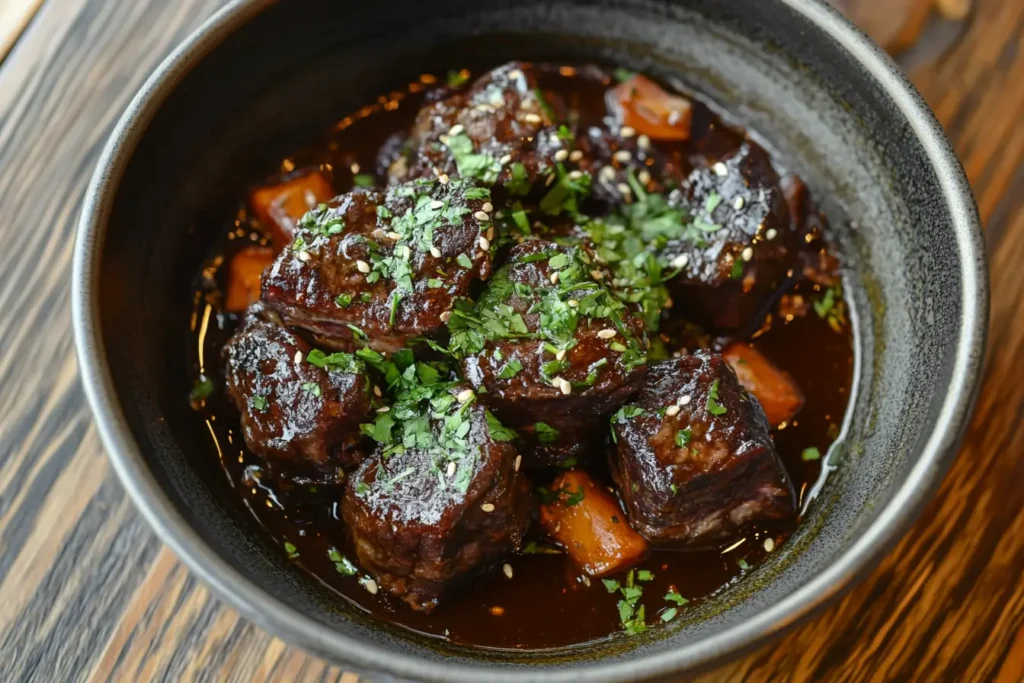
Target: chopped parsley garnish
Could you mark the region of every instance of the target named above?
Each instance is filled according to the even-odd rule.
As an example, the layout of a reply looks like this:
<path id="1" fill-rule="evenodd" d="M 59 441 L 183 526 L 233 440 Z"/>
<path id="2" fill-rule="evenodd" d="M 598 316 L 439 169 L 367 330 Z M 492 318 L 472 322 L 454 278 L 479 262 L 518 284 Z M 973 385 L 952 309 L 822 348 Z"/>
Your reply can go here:
<path id="1" fill-rule="evenodd" d="M 614 69 L 613 75 L 616 81 L 621 83 L 630 80 L 635 75 L 634 71 L 621 67 Z"/>
<path id="2" fill-rule="evenodd" d="M 299 553 L 295 545 L 287 541 L 282 544 L 287 554 L 289 559 L 295 559 L 299 557 Z"/>
<path id="3" fill-rule="evenodd" d="M 677 608 L 671 607 L 662 612 L 658 617 L 664 622 L 668 622 L 675 618 L 677 614 Z"/>
<path id="4" fill-rule="evenodd" d="M 524 196 L 529 194 L 532 184 L 529 180 L 525 166 L 520 162 L 516 162 L 511 165 L 511 179 L 505 183 L 505 187 L 511 194 L 519 196 Z"/>
<path id="5" fill-rule="evenodd" d="M 636 579 L 639 581 L 643 581 L 645 582 L 653 580 L 654 576 L 653 572 L 646 570 L 638 570 L 636 574 Z"/>
<path id="6" fill-rule="evenodd" d="M 322 393 L 320 385 L 316 382 L 306 382 L 301 385 L 302 391 L 312 396 L 317 397 L 321 397 Z"/>
<path id="7" fill-rule="evenodd" d="M 213 381 L 209 378 L 203 377 L 202 379 L 196 382 L 189 395 L 192 402 L 197 403 L 206 399 L 212 394 L 215 388 Z"/>
<path id="8" fill-rule="evenodd" d="M 523 368 L 522 364 L 517 359 L 512 359 L 497 373 L 497 378 L 504 380 L 511 379 L 517 375 Z"/>
<path id="9" fill-rule="evenodd" d="M 375 178 L 369 174 L 358 174 L 353 177 L 353 183 L 356 187 L 365 188 L 372 187 L 375 183 Z"/>
<path id="10" fill-rule="evenodd" d="M 802 460 L 806 462 L 812 461 L 816 461 L 821 459 L 821 454 L 818 448 L 814 447 L 810 447 L 803 450 L 801 455 Z"/>
<path id="11" fill-rule="evenodd" d="M 560 549 L 553 547 L 539 544 L 534 541 L 530 541 L 521 551 L 522 554 L 543 554 L 558 555 L 564 553 Z"/>
<path id="12" fill-rule="evenodd" d="M 333 547 L 328 550 L 328 558 L 334 565 L 337 572 L 346 576 L 354 576 L 358 574 L 358 568 L 335 548 Z"/>
<path id="13" fill-rule="evenodd" d="M 306 356 L 306 361 L 314 366 L 336 372 L 344 372 L 352 374 L 362 373 L 365 365 L 352 354 L 341 352 L 326 354 L 322 351 L 318 349 L 311 349 Z"/>
<path id="14" fill-rule="evenodd" d="M 347 293 L 343 293 L 338 295 L 335 299 L 335 304 L 342 308 L 346 308 L 351 305 L 353 300 L 351 294 Z"/>
<path id="15" fill-rule="evenodd" d="M 501 164 L 493 157 L 489 155 L 476 153 L 471 139 L 464 132 L 457 135 L 447 137 L 446 145 L 454 158 L 460 177 L 478 180 L 486 184 L 494 184 L 501 170 Z"/>
<path id="16" fill-rule="evenodd" d="M 692 436 L 692 430 L 688 428 L 677 431 L 675 439 L 675 442 L 678 447 L 682 448 L 687 446 L 691 440 Z"/>
<path id="17" fill-rule="evenodd" d="M 845 303 L 842 298 L 841 286 L 837 286 L 826 289 L 821 298 L 813 302 L 814 309 L 819 318 L 826 319 L 831 328 L 837 332 L 842 332 L 842 326 L 846 323 L 845 314 Z"/>
<path id="18" fill-rule="evenodd" d="M 261 412 L 265 412 L 269 406 L 269 402 L 266 396 L 258 395 L 254 395 L 251 400 L 251 405 L 254 410 Z"/>
<path id="19" fill-rule="evenodd" d="M 473 265 L 472 261 L 468 255 L 464 253 L 460 253 L 456 259 L 457 263 L 462 267 L 468 269 L 472 269 Z"/>
<path id="20" fill-rule="evenodd" d="M 719 416 L 724 414 L 727 412 L 727 408 L 718 403 L 719 395 L 719 380 L 715 379 L 712 384 L 709 391 L 705 407 L 708 412 L 715 416 Z"/>
<path id="21" fill-rule="evenodd" d="M 307 231 L 314 236 L 330 237 L 342 233 L 345 227 L 343 215 L 338 208 L 334 208 L 322 203 L 302 216 L 297 225 L 299 229 Z M 305 245 L 305 241 L 300 234 L 293 243 L 292 249 L 297 251 L 302 249 Z"/>
<path id="22" fill-rule="evenodd" d="M 679 606 L 687 605 L 689 601 L 679 593 L 671 589 L 664 597 L 665 600 L 669 602 L 674 603 Z"/>
<path id="23" fill-rule="evenodd" d="M 747 571 L 750 567 L 745 558 L 738 558 L 737 563 L 738 567 L 743 571 Z"/>
<path id="24" fill-rule="evenodd" d="M 733 262 L 730 273 L 730 279 L 739 279 L 743 277 L 744 272 L 745 268 L 743 260 L 739 258 L 735 258 Z"/>
<path id="25" fill-rule="evenodd" d="M 556 180 L 542 199 L 539 206 L 541 211 L 548 215 L 555 216 L 564 212 L 574 217 L 579 214 L 579 202 L 586 198 L 590 191 L 591 177 L 587 174 L 583 174 L 578 177 L 574 177 L 567 172 L 563 164 L 559 163 L 556 167 Z"/>
<path id="26" fill-rule="evenodd" d="M 488 410 L 485 412 L 489 433 L 492 439 L 499 442 L 505 442 L 514 440 L 517 436 L 515 431 L 505 426 Z"/>
<path id="27" fill-rule="evenodd" d="M 646 631 L 645 610 L 644 605 L 638 605 L 643 593 L 643 587 L 636 585 L 636 580 L 653 580 L 653 574 L 645 570 L 641 570 L 647 578 L 639 579 L 639 573 L 632 569 L 627 574 L 625 584 L 621 584 L 617 581 L 609 579 L 602 579 L 602 582 L 609 593 L 617 592 L 622 596 L 617 605 L 621 625 L 626 633 L 633 635 Z"/>
<path id="28" fill-rule="evenodd" d="M 540 502 L 544 505 L 551 505 L 558 504 L 567 507 L 571 507 L 581 503 L 585 496 L 584 486 L 578 485 L 575 491 L 567 486 L 554 489 L 549 489 L 545 487 L 537 487 L 536 491 Z"/>
<path id="29" fill-rule="evenodd" d="M 560 433 L 558 429 L 550 426 L 543 422 L 537 422 L 534 426 L 534 431 L 538 440 L 542 443 L 552 443 L 557 439 Z"/>

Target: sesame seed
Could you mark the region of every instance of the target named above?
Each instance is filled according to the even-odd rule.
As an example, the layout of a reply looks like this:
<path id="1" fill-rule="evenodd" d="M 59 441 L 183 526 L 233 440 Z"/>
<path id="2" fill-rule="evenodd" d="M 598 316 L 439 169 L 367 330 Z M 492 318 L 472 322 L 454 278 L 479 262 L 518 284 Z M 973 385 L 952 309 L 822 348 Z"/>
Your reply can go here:
<path id="1" fill-rule="evenodd" d="M 677 405 L 671 405 L 666 409 L 665 414 L 668 416 L 673 416 L 678 415 L 680 411 L 680 407 Z"/>
<path id="2" fill-rule="evenodd" d="M 506 562 L 503 566 L 503 572 L 507 578 L 512 579 L 513 575 L 513 571 L 511 566 Z"/>
<path id="3" fill-rule="evenodd" d="M 502 165 L 508 164 L 512 159 L 511 155 L 509 154 L 505 154 L 499 159 L 499 163 Z"/>
<path id="4" fill-rule="evenodd" d="M 603 279 L 604 275 L 602 271 L 594 269 L 590 273 L 593 279 L 598 280 Z"/>
<path id="5" fill-rule="evenodd" d="M 564 149 L 561 149 L 555 153 L 553 157 L 556 162 L 561 162 L 566 160 L 569 155 L 568 151 Z"/>
<path id="6" fill-rule="evenodd" d="M 489 202 L 485 202 L 481 207 L 483 211 L 487 213 L 491 213 L 494 209 L 493 205 Z"/>
<path id="7" fill-rule="evenodd" d="M 363 587 L 372 595 L 376 595 L 378 592 L 378 587 L 375 581 L 369 578 L 365 578 L 362 582 Z"/>
<path id="8" fill-rule="evenodd" d="M 441 256 L 441 252 L 439 248 L 437 247 L 431 247 L 430 249 L 430 253 L 433 257 L 438 258 L 442 257 Z"/>
<path id="9" fill-rule="evenodd" d="M 633 136 L 636 134 L 636 130 L 630 126 L 623 126 L 620 130 L 620 136 L 624 138 L 628 138 Z"/>
<path id="10" fill-rule="evenodd" d="M 386 233 L 386 237 L 391 240 L 396 241 L 398 241 L 401 237 L 402 236 L 398 233 L 393 231 L 389 231 L 391 232 Z"/>
<path id="11" fill-rule="evenodd" d="M 585 586 L 590 587 L 591 585 L 591 581 L 589 577 L 587 575 L 583 574 L 584 575 L 581 575 L 580 579 Z"/>
<path id="12" fill-rule="evenodd" d="M 579 304 L 578 300 L 573 299 L 569 299 L 567 303 L 569 307 L 574 308 L 578 308 Z"/>
<path id="13" fill-rule="evenodd" d="M 557 271 L 552 273 L 551 272 L 550 279 L 549 277 L 551 283 L 554 284 L 558 284 L 559 279 L 559 275 Z"/>
<path id="14" fill-rule="evenodd" d="M 722 162 L 716 162 L 713 167 L 714 173 L 720 177 L 728 176 L 728 169 L 726 165 Z"/>
<path id="15" fill-rule="evenodd" d="M 742 195 L 737 195 L 733 203 L 733 207 L 737 210 L 742 210 L 745 204 L 745 201 Z"/>
<path id="16" fill-rule="evenodd" d="M 434 209 L 439 209 L 443 207 L 444 206 L 444 202 L 440 200 L 434 200 L 430 203 L 430 207 Z"/>
<path id="17" fill-rule="evenodd" d="M 632 158 L 632 153 L 628 150 L 618 150 L 612 155 L 613 160 L 617 161 L 621 163 L 628 163 Z"/>
<path id="18" fill-rule="evenodd" d="M 692 401 L 692 397 L 689 395 L 684 395 L 679 399 L 678 403 L 681 407 L 687 405 Z"/>
<path id="19" fill-rule="evenodd" d="M 371 232 L 371 236 L 378 240 L 386 239 L 386 232 L 381 228 L 376 228 Z"/>
<path id="20" fill-rule="evenodd" d="M 388 406 L 384 406 L 377 409 L 375 413 L 381 414 L 386 413 L 390 411 L 390 407 Z"/>
<path id="21" fill-rule="evenodd" d="M 528 123 L 537 124 L 542 122 L 542 118 L 540 115 L 530 112 L 532 113 L 528 113 L 524 116 L 524 120 Z"/>
<path id="22" fill-rule="evenodd" d="M 601 329 L 597 334 L 598 337 L 605 340 L 610 339 L 616 336 L 617 332 L 615 329 L 610 328 Z"/>
<path id="23" fill-rule="evenodd" d="M 563 378 L 559 378 L 559 389 L 563 395 L 570 395 L 572 391 L 572 387 L 571 383 L 567 380 Z"/>
<path id="24" fill-rule="evenodd" d="M 450 310 L 447 310 L 442 312 L 439 316 L 440 320 L 444 323 L 448 323 L 450 319 L 452 314 Z"/>
<path id="25" fill-rule="evenodd" d="M 449 183 L 450 179 L 448 175 L 443 173 L 442 173 L 438 176 L 438 180 L 442 185 L 446 185 Z"/>
<path id="26" fill-rule="evenodd" d="M 639 181 L 642 185 L 646 185 L 650 183 L 651 179 L 651 175 L 647 169 L 643 169 L 638 173 L 637 177 Z"/>
<path id="27" fill-rule="evenodd" d="M 763 545 L 764 549 L 768 552 L 772 552 L 775 547 L 775 543 L 773 539 L 769 537 L 765 539 Z"/>
<path id="28" fill-rule="evenodd" d="M 514 471 L 518 472 L 520 468 L 522 458 L 520 457 L 522 456 L 517 454 L 514 464 Z"/>
<path id="29" fill-rule="evenodd" d="M 511 79 L 517 80 L 523 77 L 524 75 L 522 71 L 518 69 L 514 69 L 508 72 L 508 77 Z"/>
<path id="30" fill-rule="evenodd" d="M 380 398 L 383 395 L 379 386 L 375 385 L 373 388 L 373 392 L 376 397 Z"/>
<path id="31" fill-rule="evenodd" d="M 650 147 L 650 138 L 646 135 L 640 135 L 637 139 L 637 143 L 638 147 L 642 150 L 648 150 Z"/>
<path id="32" fill-rule="evenodd" d="M 297 350 L 294 356 L 294 360 L 295 364 L 301 364 L 304 358 L 302 352 L 299 350 L 298 352 Z"/>
<path id="33" fill-rule="evenodd" d="M 545 182 L 545 186 L 549 186 L 554 182 L 556 178 L 556 174 L 552 173 L 546 177 Z"/>
<path id="34" fill-rule="evenodd" d="M 680 254 L 673 259 L 671 263 L 672 267 L 677 268 L 682 268 L 686 266 L 688 262 L 688 254 Z"/>
<path id="35" fill-rule="evenodd" d="M 460 124 L 455 124 L 457 125 L 451 127 L 448 132 L 448 136 L 456 136 L 465 131 L 464 126 Z"/>
<path id="36" fill-rule="evenodd" d="M 742 259 L 746 262 L 748 262 L 752 259 L 753 255 L 753 251 L 752 247 L 748 247 L 744 248 L 741 254 Z"/>
<path id="37" fill-rule="evenodd" d="M 623 197 L 627 199 L 631 197 L 631 190 L 629 186 L 625 183 L 620 183 L 616 185 L 616 188 Z"/>
<path id="38" fill-rule="evenodd" d="M 447 477 L 451 478 L 455 473 L 457 468 L 456 463 L 453 461 L 448 464 L 446 472 Z"/>
<path id="39" fill-rule="evenodd" d="M 462 390 L 456 397 L 459 403 L 465 403 L 469 401 L 475 397 L 475 394 L 472 389 L 466 389 Z"/>
<path id="40" fill-rule="evenodd" d="M 610 166 L 604 166 L 599 173 L 599 179 L 605 182 L 609 182 L 613 181 L 616 175 L 616 172 L 614 168 Z"/>
<path id="41" fill-rule="evenodd" d="M 560 361 L 564 360 L 564 359 L 566 355 L 566 350 L 564 349 L 560 349 L 555 353 L 556 360 Z"/>
<path id="42" fill-rule="evenodd" d="M 302 251 L 298 252 L 297 257 L 300 261 L 304 262 L 308 262 L 311 258 L 311 256 L 308 251 Z"/>
<path id="43" fill-rule="evenodd" d="M 358 271 L 365 274 L 370 272 L 371 269 L 368 263 L 362 260 L 356 260 L 356 266 Z"/>
<path id="44" fill-rule="evenodd" d="M 767 240 L 773 240 L 777 235 L 777 231 L 773 228 L 769 228 L 766 233 L 765 236 Z"/>
<path id="45" fill-rule="evenodd" d="M 489 503 L 485 503 L 480 506 L 482 511 L 487 512 L 491 512 L 495 510 L 495 506 L 493 504 Z"/>
<path id="46" fill-rule="evenodd" d="M 568 173 L 569 180 L 578 180 L 583 177 L 583 173 L 578 170 L 573 170 Z"/>
<path id="47" fill-rule="evenodd" d="M 479 246 L 481 250 L 485 251 L 489 250 L 490 246 L 490 242 L 485 236 L 481 235 L 478 240 Z"/>
<path id="48" fill-rule="evenodd" d="M 446 134 L 442 134 L 438 136 L 440 143 L 447 145 L 449 142 L 449 136 Z M 435 175 L 438 175 L 440 173 L 438 169 L 434 168 Z"/>
<path id="49" fill-rule="evenodd" d="M 495 235 L 495 231 L 493 226 L 492 226 L 487 229 L 488 230 L 484 233 L 488 240 L 493 240 Z"/>
<path id="50" fill-rule="evenodd" d="M 583 157 L 583 152 L 580 150 L 575 150 L 569 154 L 569 160 L 573 162 L 579 162 Z"/>
<path id="51" fill-rule="evenodd" d="M 407 245 L 402 245 L 401 250 L 400 249 L 403 260 L 408 261 L 411 257 L 411 248 Z"/>
<path id="52" fill-rule="evenodd" d="M 474 217 L 479 221 L 490 221 L 490 216 L 486 213 L 482 211 L 478 211 L 474 213 Z"/>

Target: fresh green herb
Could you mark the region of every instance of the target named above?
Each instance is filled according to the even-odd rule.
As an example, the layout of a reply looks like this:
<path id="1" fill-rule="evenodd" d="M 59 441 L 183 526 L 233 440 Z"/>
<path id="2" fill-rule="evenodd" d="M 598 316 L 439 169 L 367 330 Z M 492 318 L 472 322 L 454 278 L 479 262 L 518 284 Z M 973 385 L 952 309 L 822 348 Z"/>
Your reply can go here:
<path id="1" fill-rule="evenodd" d="M 636 574 L 636 579 L 639 581 L 643 581 L 645 582 L 653 580 L 654 576 L 653 572 L 646 570 L 638 570 Z"/>
<path id="2" fill-rule="evenodd" d="M 523 368 L 522 364 L 517 359 L 511 359 L 501 370 L 497 375 L 497 379 L 510 379 L 516 376 Z"/>
<path id="3" fill-rule="evenodd" d="M 478 180 L 486 184 L 494 184 L 501 170 L 501 165 L 494 157 L 484 154 L 475 153 L 472 141 L 464 132 L 457 135 L 448 137 L 446 144 L 454 159 L 461 177 Z"/>
<path id="4" fill-rule="evenodd" d="M 352 301 L 352 295 L 348 293 L 342 293 L 337 296 L 334 301 L 336 305 L 342 308 L 346 308 L 351 305 Z"/>
<path id="5" fill-rule="evenodd" d="M 566 125 L 563 124 L 559 126 L 557 133 L 557 137 L 564 142 L 569 143 L 574 143 L 575 138 L 572 132 Z"/>
<path id="6" fill-rule="evenodd" d="M 522 554 L 547 554 L 554 555 L 563 554 L 562 550 L 552 547 L 538 544 L 531 540 L 521 551 Z"/>
<path id="7" fill-rule="evenodd" d="M 671 607 L 662 612 L 658 617 L 664 622 L 668 622 L 675 618 L 678 612 L 677 608 Z"/>
<path id="8" fill-rule="evenodd" d="M 609 593 L 614 593 L 620 589 L 620 585 L 618 581 L 613 579 L 602 579 L 602 582 Z"/>
<path id="9" fill-rule="evenodd" d="M 513 221 L 517 228 L 523 233 L 528 235 L 532 233 L 529 220 L 527 213 L 522 207 L 521 203 L 517 201 L 514 205 L 511 215 Z"/>
<path id="10" fill-rule="evenodd" d="M 665 600 L 669 602 L 674 603 L 679 606 L 687 605 L 689 601 L 679 593 L 671 589 L 664 597 Z"/>
<path id="11" fill-rule="evenodd" d="M 299 553 L 295 545 L 291 543 L 286 541 L 283 545 L 289 559 L 295 559 L 299 557 Z"/>
<path id="12" fill-rule="evenodd" d="M 464 253 L 460 253 L 456 259 L 457 263 L 464 268 L 468 269 L 472 269 L 473 265 L 472 261 L 468 255 Z"/>
<path id="13" fill-rule="evenodd" d="M 265 412 L 269 406 L 269 402 L 266 396 L 258 395 L 254 395 L 251 400 L 251 405 L 254 410 L 261 412 Z"/>
<path id="14" fill-rule="evenodd" d="M 682 448 L 686 447 L 692 439 L 692 430 L 689 428 L 677 430 L 675 441 L 677 447 Z"/>
<path id="15" fill-rule="evenodd" d="M 375 178 L 369 174 L 358 174 L 353 177 L 353 183 L 356 187 L 365 188 L 371 188 L 375 183 Z"/>
<path id="16" fill-rule="evenodd" d="M 820 460 L 821 456 L 819 449 L 815 447 L 810 447 L 803 450 L 801 454 L 802 461 L 815 461 Z"/>
<path id="17" fill-rule="evenodd" d="M 547 215 L 556 216 L 564 212 L 571 216 L 577 216 L 579 212 L 579 204 L 590 192 L 591 177 L 587 174 L 583 174 L 578 177 L 574 177 L 567 172 L 563 164 L 559 163 L 556 167 L 556 180 L 542 199 L 539 206 L 540 210 Z"/>
<path id="18" fill-rule="evenodd" d="M 360 431 L 379 443 L 388 445 L 392 443 L 392 432 L 395 422 L 390 412 L 386 412 L 377 415 L 373 423 L 365 423 L 360 425 Z"/>
<path id="19" fill-rule="evenodd" d="M 202 379 L 196 382 L 193 388 L 190 392 L 190 398 L 191 402 L 196 403 L 203 401 L 209 397 L 213 393 L 215 386 L 211 379 L 204 377 Z"/>
<path id="20" fill-rule="evenodd" d="M 739 258 L 735 258 L 733 262 L 730 272 L 730 279 L 739 279 L 743 277 L 744 272 L 745 268 L 743 260 Z"/>
<path id="21" fill-rule="evenodd" d="M 391 296 L 391 303 L 389 317 L 389 327 L 393 329 L 395 325 L 398 310 L 402 295 L 400 290 L 396 289 L 393 292 Z"/>
<path id="22" fill-rule="evenodd" d="M 746 571 L 750 569 L 749 565 L 744 558 L 740 558 L 737 560 L 737 564 L 741 570 Z"/>
<path id="23" fill-rule="evenodd" d="M 819 318 L 826 318 L 826 317 L 832 309 L 835 303 L 835 291 L 829 287 L 821 298 L 813 302 L 814 309 Z"/>
<path id="24" fill-rule="evenodd" d="M 347 576 L 354 576 L 358 574 L 358 568 L 335 548 L 333 547 L 328 550 L 328 557 L 330 561 L 334 563 L 336 571 L 341 574 Z"/>
<path id="25" fill-rule="evenodd" d="M 534 431 L 538 440 L 542 443 L 551 443 L 558 439 L 559 433 L 560 433 L 558 429 L 550 426 L 543 422 L 537 422 L 534 426 Z"/>
<path id="26" fill-rule="evenodd" d="M 630 80 L 636 74 L 633 71 L 625 68 L 620 67 L 615 69 L 613 73 L 615 80 L 621 83 Z"/>
<path id="27" fill-rule="evenodd" d="M 845 303 L 842 299 L 842 294 L 840 286 L 835 286 L 827 289 L 820 299 L 813 302 L 813 306 L 816 313 L 820 318 L 826 319 L 831 328 L 837 332 L 842 332 L 842 327 L 845 323 Z"/>
<path id="28" fill-rule="evenodd" d="M 567 507 L 571 507 L 580 503 L 585 498 L 583 485 L 578 485 L 577 490 L 568 494 L 567 496 L 563 496 L 562 504 Z M 563 494 L 567 493 L 567 489 L 563 488 L 562 490 Z"/>
<path id="29" fill-rule="evenodd" d="M 361 481 L 356 484 L 355 489 L 356 494 L 360 496 L 364 495 L 370 491 L 370 487 L 365 481 Z"/>
<path id="30" fill-rule="evenodd" d="M 722 199 L 721 195 L 714 191 L 712 191 L 705 200 L 704 211 L 709 217 L 721 203 Z"/>
<path id="31" fill-rule="evenodd" d="M 320 385 L 316 382 L 306 382 L 301 385 L 302 391 L 311 396 L 316 397 L 321 397 L 322 393 Z"/>
<path id="32" fill-rule="evenodd" d="M 541 504 L 546 505 L 560 504 L 569 507 L 575 506 L 583 500 L 585 495 L 583 486 L 579 485 L 576 491 L 573 491 L 567 486 L 554 489 L 549 489 L 545 487 L 537 487 L 536 491 Z"/>
<path id="33" fill-rule="evenodd" d="M 511 175 L 510 180 L 505 183 L 505 187 L 511 194 L 519 196 L 525 196 L 529 194 L 532 184 L 529 179 L 525 166 L 520 162 L 514 162 L 511 167 Z"/>
<path id="34" fill-rule="evenodd" d="M 429 288 L 440 288 L 444 286 L 444 284 L 442 280 L 435 278 L 431 278 L 427 280 L 427 284 Z"/>
<path id="35" fill-rule="evenodd" d="M 556 270 L 567 266 L 569 262 L 568 256 L 564 253 L 557 253 L 548 260 L 549 267 Z"/>
<path id="36" fill-rule="evenodd" d="M 554 119 L 554 112 L 545 97 L 543 91 L 539 88 L 535 88 L 533 92 L 542 111 L 548 120 Z"/>
<path id="37" fill-rule="evenodd" d="M 677 495 L 678 493 L 678 489 L 675 483 L 670 483 L 670 489 L 673 495 Z"/>
<path id="38" fill-rule="evenodd" d="M 363 373 L 364 368 L 363 364 L 352 354 L 341 352 L 332 353 L 328 355 L 318 349 L 312 349 L 306 355 L 306 361 L 314 366 L 336 372 L 343 372 L 353 374 Z"/>
<path id="39" fill-rule="evenodd" d="M 620 584 L 616 581 L 602 580 L 609 593 L 619 592 L 622 598 L 617 605 L 621 625 L 626 633 L 632 635 L 640 633 L 646 630 L 645 607 L 638 604 L 643 592 L 642 587 L 636 585 L 636 573 L 631 568 L 627 575 L 625 585 Z"/>
<path id="40" fill-rule="evenodd" d="M 718 404 L 719 394 L 719 380 L 715 379 L 711 385 L 705 407 L 708 412 L 715 416 L 719 416 L 724 414 L 727 412 L 727 408 Z"/>
<path id="41" fill-rule="evenodd" d="M 514 440 L 517 436 L 515 431 L 505 426 L 488 410 L 485 412 L 489 433 L 492 439 L 499 442 L 506 442 Z"/>

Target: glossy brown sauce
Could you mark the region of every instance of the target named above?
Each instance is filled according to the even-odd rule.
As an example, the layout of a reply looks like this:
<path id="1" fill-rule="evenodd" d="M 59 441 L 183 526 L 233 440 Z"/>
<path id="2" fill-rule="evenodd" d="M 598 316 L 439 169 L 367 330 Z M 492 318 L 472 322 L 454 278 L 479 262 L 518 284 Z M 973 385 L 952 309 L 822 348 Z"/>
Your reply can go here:
<path id="1" fill-rule="evenodd" d="M 507 557 L 512 579 L 498 566 L 440 604 L 433 612 L 424 615 L 382 595 L 371 595 L 356 576 L 343 576 L 329 557 L 332 548 L 350 558 L 339 513 L 340 492 L 325 489 L 290 491 L 265 481 L 257 458 L 247 450 L 242 440 L 237 411 L 226 397 L 216 391 L 197 412 L 196 426 L 210 445 L 208 457 L 217 458 L 239 499 L 292 560 L 347 600 L 378 617 L 416 631 L 467 645 L 498 648 L 550 648 L 593 641 L 621 632 L 617 607 L 619 595 L 609 593 L 598 579 L 587 579 L 563 554 L 526 554 Z M 852 337 L 848 321 L 834 327 L 809 306 L 806 314 L 787 319 L 786 311 L 775 310 L 751 343 L 772 362 L 790 374 L 808 400 L 793 422 L 773 431 L 776 447 L 793 481 L 802 510 L 821 475 L 821 461 L 803 459 L 802 452 L 812 446 L 824 454 L 838 434 L 848 402 L 852 375 Z M 316 164 L 332 168 L 337 192 L 348 191 L 357 173 L 375 173 L 375 155 L 391 134 L 408 128 L 434 77 L 424 76 L 403 90 L 382 96 L 376 102 L 341 120 L 323 140 L 282 162 L 281 172 Z M 655 550 L 638 568 L 651 570 L 654 580 L 643 584 L 648 624 L 669 606 L 662 597 L 672 589 L 691 601 L 710 596 L 754 569 L 767 553 L 783 544 L 793 528 L 761 529 L 721 550 L 689 552 Z M 242 210 L 217 246 L 197 281 L 188 344 L 195 376 L 221 378 L 220 350 L 235 328 L 236 316 L 216 311 L 212 291 L 223 285 L 222 265 L 239 246 L 266 241 Z M 695 108 L 692 141 L 658 146 L 672 154 L 673 162 L 687 170 L 691 154 L 734 149 L 743 139 L 698 101 Z M 606 83 L 577 75 L 573 68 L 550 68 L 542 78 L 542 87 L 559 92 L 580 115 L 580 125 L 600 123 Z M 791 292 L 813 302 L 823 289 L 809 280 L 800 280 Z M 663 335 L 669 352 L 682 347 L 681 339 Z M 535 528 L 529 539 L 550 547 Z M 593 473 L 607 483 L 606 470 Z"/>

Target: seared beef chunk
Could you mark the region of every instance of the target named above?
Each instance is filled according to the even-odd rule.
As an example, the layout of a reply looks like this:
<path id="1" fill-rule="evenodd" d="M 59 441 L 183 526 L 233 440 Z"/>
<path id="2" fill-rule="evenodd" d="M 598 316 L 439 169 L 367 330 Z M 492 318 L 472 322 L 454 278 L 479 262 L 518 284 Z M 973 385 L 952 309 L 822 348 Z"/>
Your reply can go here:
<path id="1" fill-rule="evenodd" d="M 527 64 L 511 62 L 484 74 L 466 90 L 458 91 L 442 100 L 427 104 L 419 113 L 409 141 L 409 152 L 392 163 L 389 174 L 393 181 L 422 177 L 433 178 L 439 174 L 476 180 L 486 184 L 508 185 L 513 194 L 526 193 L 527 188 L 538 176 L 552 170 L 552 158 L 564 145 L 551 119 L 551 110 L 538 89 L 532 68 Z"/>
<path id="2" fill-rule="evenodd" d="M 517 470 L 517 451 L 508 441 L 514 436 L 479 404 L 467 384 L 438 381 L 431 367 L 420 363 L 407 367 L 408 374 L 396 376 L 404 386 L 388 413 L 383 413 L 365 430 L 381 442 L 377 450 L 348 480 L 343 500 L 343 516 L 360 564 L 384 590 L 418 610 L 428 612 L 447 594 L 499 559 L 518 550 L 531 520 L 532 495 L 529 483 Z"/>
<path id="3" fill-rule="evenodd" d="M 647 343 L 641 320 L 604 285 L 611 278 L 587 245 L 563 246 L 535 239 L 512 248 L 507 264 L 498 271 L 476 305 L 459 305 L 451 317 L 451 351 L 463 360 L 464 377 L 481 393 L 481 399 L 505 422 L 520 429 L 528 441 L 524 454 L 526 467 L 539 467 L 577 458 L 592 449 L 593 440 L 603 431 L 598 422 L 632 395 L 644 375 Z"/>
<path id="4" fill-rule="evenodd" d="M 742 333 L 758 327 L 761 316 L 793 275 L 801 241 L 791 225 L 785 200 L 778 185 L 778 178 L 763 150 L 744 143 L 734 154 L 691 172 L 681 189 L 673 192 L 669 202 L 688 213 L 690 225 L 684 236 L 669 243 L 663 253 L 664 259 L 681 273 L 669 284 L 676 304 L 696 322 L 723 333 Z"/>
<path id="5" fill-rule="evenodd" d="M 472 282 L 490 275 L 493 231 L 489 191 L 462 180 L 420 180 L 389 188 L 386 193 L 359 190 L 336 198 L 305 215 L 300 222 L 293 242 L 263 275 L 262 298 L 266 305 L 278 313 L 286 324 L 311 331 L 320 345 L 347 351 L 363 341 L 374 349 L 396 351 L 412 337 L 433 335 L 442 327 L 455 298 L 466 295 Z"/>
<path id="6" fill-rule="evenodd" d="M 287 329 L 267 320 L 262 314 L 261 305 L 256 303 L 247 313 L 240 328 L 223 349 L 228 390 L 241 414 L 244 439 L 250 450 L 266 459 L 272 469 L 301 479 L 328 483 L 340 480 L 340 468 L 357 464 L 361 458 L 358 448 L 359 426 L 371 413 L 368 382 L 362 362 L 346 353 L 324 354 Z"/>
<path id="7" fill-rule="evenodd" d="M 569 166 L 590 174 L 593 198 L 602 204 L 599 208 L 602 214 L 607 208 L 634 202 L 638 191 L 661 193 L 679 185 L 683 178 L 684 171 L 680 166 L 680 162 L 657 150 L 646 135 L 636 133 L 635 129 L 627 126 L 610 129 L 595 126 L 589 128 L 587 132 L 576 140 L 576 149 L 579 153 L 571 156 L 569 160 L 578 159 L 574 165 L 571 160 Z"/>
<path id="8" fill-rule="evenodd" d="M 691 547 L 719 546 L 737 538 L 752 524 L 790 518 L 795 514 L 793 486 L 775 452 L 767 420 L 758 402 L 743 390 L 732 370 L 720 355 L 701 350 L 693 355 L 653 364 L 635 401 L 623 407 L 611 420 L 617 448 L 609 460 L 632 526 L 653 542 Z"/>

